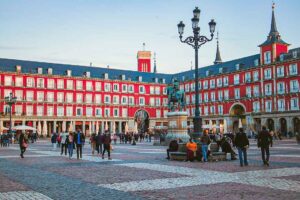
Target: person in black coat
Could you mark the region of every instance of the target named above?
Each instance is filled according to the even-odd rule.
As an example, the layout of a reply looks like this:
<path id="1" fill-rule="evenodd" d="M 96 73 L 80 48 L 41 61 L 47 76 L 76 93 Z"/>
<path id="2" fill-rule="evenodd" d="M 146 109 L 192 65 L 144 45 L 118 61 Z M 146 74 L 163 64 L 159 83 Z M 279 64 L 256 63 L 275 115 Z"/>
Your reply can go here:
<path id="1" fill-rule="evenodd" d="M 247 156 L 247 149 L 249 146 L 249 142 L 248 138 L 243 130 L 243 128 L 240 128 L 238 133 L 237 133 L 234 141 L 236 148 L 237 146 L 239 156 L 240 164 L 241 168 L 244 164 L 246 166 L 248 165 Z"/>
<path id="2" fill-rule="evenodd" d="M 28 139 L 27 135 L 26 135 L 22 132 L 19 137 L 19 142 L 21 154 L 20 155 L 21 158 L 24 158 L 24 154 L 28 145 Z"/>
<path id="3" fill-rule="evenodd" d="M 85 137 L 83 133 L 79 130 L 75 135 L 74 137 L 74 141 L 76 145 L 77 155 L 77 159 L 79 159 L 79 155 L 81 159 L 82 157 L 82 147 L 84 143 L 85 139 Z"/>
<path id="4" fill-rule="evenodd" d="M 267 130 L 265 126 L 264 127 L 263 125 L 261 133 L 260 131 L 258 135 L 257 145 L 261 148 L 261 153 L 264 166 L 265 165 L 269 166 L 269 160 L 270 156 L 269 147 L 270 145 L 272 148 L 273 143 L 271 134 Z"/>
<path id="5" fill-rule="evenodd" d="M 167 158 L 165 159 L 170 159 L 169 152 L 174 152 L 178 151 L 179 145 L 178 146 L 178 141 L 177 140 L 179 139 L 175 139 L 175 140 L 170 141 L 169 148 L 167 150 Z"/>

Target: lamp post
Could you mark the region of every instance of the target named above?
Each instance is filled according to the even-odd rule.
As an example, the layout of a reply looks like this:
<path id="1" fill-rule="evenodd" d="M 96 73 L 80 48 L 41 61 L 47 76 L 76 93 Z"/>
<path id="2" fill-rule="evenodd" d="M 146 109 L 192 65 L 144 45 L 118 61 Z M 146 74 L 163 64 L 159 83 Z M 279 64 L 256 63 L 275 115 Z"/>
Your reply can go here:
<path id="1" fill-rule="evenodd" d="M 16 103 L 17 99 L 17 97 L 13 97 L 12 91 L 7 98 L 6 96 L 5 99 L 6 104 L 10 105 L 9 106 L 10 112 L 10 121 L 9 132 L 11 135 L 12 131 L 12 105 Z"/>
<path id="2" fill-rule="evenodd" d="M 199 138 L 201 135 L 201 127 L 202 121 L 200 117 L 199 102 L 199 96 L 198 75 L 199 77 L 198 70 L 198 50 L 201 46 L 207 42 L 212 40 L 214 35 L 216 23 L 213 19 L 207 24 L 209 24 L 210 34 L 210 38 L 206 37 L 207 36 L 200 35 L 199 18 L 200 20 L 200 8 L 199 10 L 197 6 L 193 11 L 193 17 L 191 20 L 192 22 L 193 36 L 190 36 L 185 39 L 184 40 L 182 35 L 183 35 L 185 25 L 181 20 L 180 23 L 176 26 L 178 26 L 178 30 L 180 41 L 189 45 L 193 47 L 195 51 L 195 115 L 193 119 L 194 128 L 194 132 L 192 135 L 193 138 Z"/>

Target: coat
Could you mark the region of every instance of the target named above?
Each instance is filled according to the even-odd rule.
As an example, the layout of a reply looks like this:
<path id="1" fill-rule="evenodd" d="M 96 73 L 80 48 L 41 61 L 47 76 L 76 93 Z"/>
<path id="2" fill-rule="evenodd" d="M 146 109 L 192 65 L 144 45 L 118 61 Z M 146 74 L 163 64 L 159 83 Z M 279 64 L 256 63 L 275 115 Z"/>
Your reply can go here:
<path id="1" fill-rule="evenodd" d="M 245 132 L 238 132 L 235 137 L 234 143 L 236 147 L 241 148 L 245 148 L 245 146 L 249 146 L 249 141 L 247 137 Z"/>
<path id="2" fill-rule="evenodd" d="M 80 134 L 80 138 L 81 144 L 83 144 L 85 140 L 85 137 L 83 133 L 81 132 L 79 132 L 75 134 L 74 139 L 74 141 L 77 145 L 78 139 L 78 134 Z"/>
<path id="3" fill-rule="evenodd" d="M 272 147 L 272 137 L 270 133 L 266 130 L 261 130 L 263 131 L 259 132 L 257 140 L 258 144 L 258 147 L 262 147 L 265 148 L 269 146 L 270 144 Z"/>

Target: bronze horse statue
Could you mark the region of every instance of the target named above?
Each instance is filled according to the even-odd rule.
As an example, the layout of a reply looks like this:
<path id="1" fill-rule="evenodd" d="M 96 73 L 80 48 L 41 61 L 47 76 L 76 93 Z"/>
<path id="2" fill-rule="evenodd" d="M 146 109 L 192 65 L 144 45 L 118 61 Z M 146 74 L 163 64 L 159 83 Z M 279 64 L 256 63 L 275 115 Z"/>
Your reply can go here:
<path id="1" fill-rule="evenodd" d="M 184 109 L 185 105 L 185 98 L 184 91 L 181 91 L 179 88 L 179 81 L 175 79 L 172 84 L 171 84 L 167 87 L 168 103 L 168 107 L 170 110 L 171 111 L 181 111 Z"/>

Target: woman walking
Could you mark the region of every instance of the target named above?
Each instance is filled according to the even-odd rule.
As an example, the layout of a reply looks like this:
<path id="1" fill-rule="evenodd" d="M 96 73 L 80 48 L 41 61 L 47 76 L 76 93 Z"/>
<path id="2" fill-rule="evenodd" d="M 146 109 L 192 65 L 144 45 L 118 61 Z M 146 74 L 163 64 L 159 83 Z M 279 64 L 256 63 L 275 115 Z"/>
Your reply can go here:
<path id="1" fill-rule="evenodd" d="M 206 162 L 208 161 L 208 146 L 211 142 L 209 136 L 208 137 L 208 132 L 209 131 L 205 130 L 203 135 L 201 137 L 200 142 L 201 140 L 201 145 L 202 151 L 203 161 Z"/>
<path id="2" fill-rule="evenodd" d="M 20 151 L 21 151 L 20 157 L 23 158 L 24 158 L 24 154 L 26 150 L 26 149 L 28 146 L 28 139 L 27 135 L 22 132 L 19 138 Z"/>
<path id="3" fill-rule="evenodd" d="M 74 143 L 74 139 L 73 134 L 71 131 L 67 137 L 66 142 L 66 143 L 68 147 L 69 160 L 70 158 L 71 160 L 73 153 Z"/>

